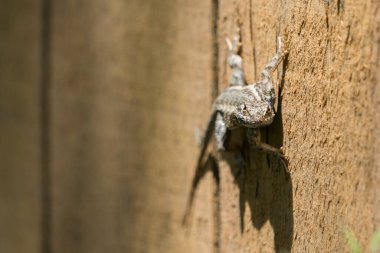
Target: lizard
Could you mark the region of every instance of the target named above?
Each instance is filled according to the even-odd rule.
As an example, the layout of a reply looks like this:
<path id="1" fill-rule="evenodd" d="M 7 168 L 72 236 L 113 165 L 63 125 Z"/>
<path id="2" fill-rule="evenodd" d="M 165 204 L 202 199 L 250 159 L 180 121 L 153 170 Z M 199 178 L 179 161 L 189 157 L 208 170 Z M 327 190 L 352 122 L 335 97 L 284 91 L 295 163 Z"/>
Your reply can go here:
<path id="1" fill-rule="evenodd" d="M 189 198 L 187 211 L 184 217 L 184 224 L 189 214 L 197 184 L 205 172 L 203 167 L 210 162 L 215 166 L 217 162 L 210 157 L 204 162 L 206 150 L 211 140 L 213 134 L 215 135 L 217 150 L 222 151 L 226 150 L 224 146 L 228 130 L 244 127 L 248 129 L 247 133 L 250 146 L 276 155 L 282 162 L 286 169 L 285 157 L 281 149 L 274 148 L 268 144 L 260 142 L 260 128 L 268 125 L 272 123 L 275 115 L 275 110 L 274 106 L 276 98 L 273 82 L 271 76 L 288 52 L 284 48 L 284 44 L 281 37 L 278 37 L 278 48 L 276 53 L 265 66 L 261 73 L 261 80 L 255 83 L 248 84 L 244 77 L 243 64 L 243 60 L 239 53 L 240 46 L 241 46 L 239 33 L 233 37 L 232 43 L 227 37 L 226 41 L 229 53 L 227 62 L 232 71 L 231 77 L 229 82 L 230 86 L 217 96 L 214 102 L 212 112 L 202 141 L 196 169 L 196 175 L 194 176 L 192 188 Z"/>

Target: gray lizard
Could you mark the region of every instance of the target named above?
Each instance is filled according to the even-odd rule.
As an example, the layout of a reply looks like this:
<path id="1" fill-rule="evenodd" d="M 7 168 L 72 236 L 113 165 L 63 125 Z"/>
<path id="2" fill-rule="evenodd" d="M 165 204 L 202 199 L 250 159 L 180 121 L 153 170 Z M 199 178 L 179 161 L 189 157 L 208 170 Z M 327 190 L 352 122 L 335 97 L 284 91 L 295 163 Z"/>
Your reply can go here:
<path id="1" fill-rule="evenodd" d="M 196 171 L 188 204 L 188 208 L 184 218 L 185 223 L 189 214 L 197 184 L 205 172 L 204 167 L 210 162 L 217 166 L 215 159 L 211 158 L 204 162 L 206 150 L 214 133 L 218 151 L 224 151 L 227 131 L 243 127 L 248 129 L 247 133 L 249 142 L 251 147 L 272 153 L 278 157 L 286 169 L 285 158 L 281 150 L 259 141 L 260 134 L 259 129 L 272 123 L 275 115 L 275 111 L 274 106 L 276 98 L 273 82 L 271 76 L 283 59 L 286 53 L 282 39 L 278 36 L 278 48 L 276 54 L 266 65 L 261 74 L 261 80 L 252 84 L 247 84 L 242 67 L 242 57 L 238 55 L 240 44 L 240 37 L 237 33 L 232 40 L 226 39 L 229 52 L 227 61 L 232 71 L 230 82 L 230 86 L 221 93 L 215 100 L 212 113 L 201 146 L 201 150 L 198 159 Z"/>

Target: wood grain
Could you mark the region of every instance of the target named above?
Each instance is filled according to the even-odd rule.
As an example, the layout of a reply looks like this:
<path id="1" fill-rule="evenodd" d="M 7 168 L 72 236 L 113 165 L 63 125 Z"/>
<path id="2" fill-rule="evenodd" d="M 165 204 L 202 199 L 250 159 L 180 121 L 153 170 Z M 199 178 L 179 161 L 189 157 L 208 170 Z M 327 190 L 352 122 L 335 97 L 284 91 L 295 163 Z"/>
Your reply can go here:
<path id="1" fill-rule="evenodd" d="M 221 37 L 233 34 L 238 19 L 242 22 L 243 52 L 247 77 L 251 82 L 255 80 L 268 59 L 275 52 L 277 35 L 289 34 L 289 55 L 282 67 L 283 87 L 279 112 L 272 126 L 262 130 L 262 139 L 276 147 L 283 146 L 289 161 L 289 175 L 279 167 L 275 159 L 263 153 L 245 149 L 250 159 L 244 177 L 224 161 L 221 177 L 221 206 L 222 210 L 221 229 L 221 252 L 347 252 L 348 248 L 342 231 L 347 228 L 352 229 L 363 245 L 367 245 L 377 225 L 375 197 L 380 185 L 374 180 L 378 169 L 375 164 L 374 152 L 378 149 L 374 143 L 378 132 L 374 120 L 378 104 L 374 93 L 375 81 L 373 77 L 378 71 L 378 65 L 369 65 L 374 58 L 372 54 L 378 43 L 374 36 L 375 24 L 375 12 L 379 7 L 378 2 L 332 1 L 221 1 L 220 30 Z M 226 80 L 225 74 L 221 73 L 220 80 Z M 220 64 L 224 64 L 225 55 L 222 55 Z"/>

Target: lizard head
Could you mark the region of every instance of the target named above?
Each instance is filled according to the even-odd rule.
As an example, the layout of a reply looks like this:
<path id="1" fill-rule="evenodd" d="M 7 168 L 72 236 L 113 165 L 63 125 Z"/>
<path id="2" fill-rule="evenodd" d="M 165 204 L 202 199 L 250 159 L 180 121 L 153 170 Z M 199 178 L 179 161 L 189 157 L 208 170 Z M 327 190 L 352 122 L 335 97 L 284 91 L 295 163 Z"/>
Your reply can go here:
<path id="1" fill-rule="evenodd" d="M 256 103 L 254 104 L 247 102 L 242 103 L 237 109 L 235 116 L 240 125 L 251 128 L 256 128 L 267 125 L 272 123 L 274 114 L 273 106 L 269 103 L 264 101 L 261 103 Z"/>

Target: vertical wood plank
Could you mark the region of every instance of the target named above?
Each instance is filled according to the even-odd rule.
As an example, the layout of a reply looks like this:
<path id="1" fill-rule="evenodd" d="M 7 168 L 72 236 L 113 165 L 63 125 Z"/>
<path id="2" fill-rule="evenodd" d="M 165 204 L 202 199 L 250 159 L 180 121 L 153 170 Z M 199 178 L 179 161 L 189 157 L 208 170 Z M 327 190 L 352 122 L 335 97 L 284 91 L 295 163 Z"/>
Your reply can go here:
<path id="1" fill-rule="evenodd" d="M 0 197 L 1 201 L 0 210 L 0 252 L 28 252 L 35 253 L 40 252 L 41 232 L 40 156 L 40 45 L 41 7 L 39 1 L 2 1 L 0 12 L 0 131 Z"/>
<path id="2" fill-rule="evenodd" d="M 375 42 L 372 53 L 371 64 L 371 68 L 376 70 L 380 70 L 380 64 L 379 66 L 380 60 L 380 8 L 378 8 L 375 13 L 375 17 L 374 22 L 375 23 L 373 31 L 373 38 Z M 374 182 L 380 182 L 380 134 L 375 134 L 374 148 L 373 152 L 375 161 L 376 171 Z M 380 71 L 376 71 L 372 76 L 373 80 L 373 85 L 374 89 L 373 94 L 375 103 L 374 104 L 375 107 L 378 108 L 380 107 Z M 376 208 L 380 206 L 380 194 L 375 194 L 375 206 L 376 210 L 375 211 L 376 216 L 375 219 L 375 224 L 380 225 L 380 208 Z M 375 125 L 374 132 L 378 133 L 380 126 L 380 109 L 375 110 Z"/>
<path id="3" fill-rule="evenodd" d="M 210 105 L 212 77 L 211 1 L 157 1 L 153 0 L 145 1 L 78 1 L 53 1 L 52 66 L 52 160 L 53 186 L 52 203 L 53 221 L 52 226 L 53 252 L 211 252 L 213 247 L 212 190 L 210 180 L 203 181 L 194 209 L 192 225 L 184 229 L 181 225 L 198 149 L 194 137 L 194 128 L 203 126 L 207 119 Z"/>
<path id="4" fill-rule="evenodd" d="M 231 36 L 236 28 L 236 20 L 240 20 L 242 26 L 244 67 L 249 81 L 254 82 L 267 61 L 275 52 L 277 34 L 283 35 L 288 31 L 290 52 L 283 68 L 283 85 L 281 108 L 273 124 L 262 130 L 262 140 L 276 147 L 283 147 L 288 158 L 290 174 L 279 168 L 277 160 L 261 152 L 249 150 L 249 164 L 243 176 L 227 163 L 222 161 L 221 180 L 221 197 L 222 219 L 221 252 L 335 252 L 348 251 L 343 229 L 352 229 L 363 245 L 368 245 L 375 228 L 379 226 L 376 197 L 379 186 L 376 176 L 378 169 L 378 156 L 376 118 L 378 107 L 375 77 L 379 70 L 378 64 L 371 64 L 378 61 L 375 12 L 379 9 L 379 2 L 370 0 L 362 2 L 352 1 L 250 1 L 222 0 L 220 7 L 220 42 L 227 35 Z M 221 49 L 221 65 L 225 63 L 225 52 Z M 225 72 L 220 72 L 220 80 L 227 80 Z"/>

